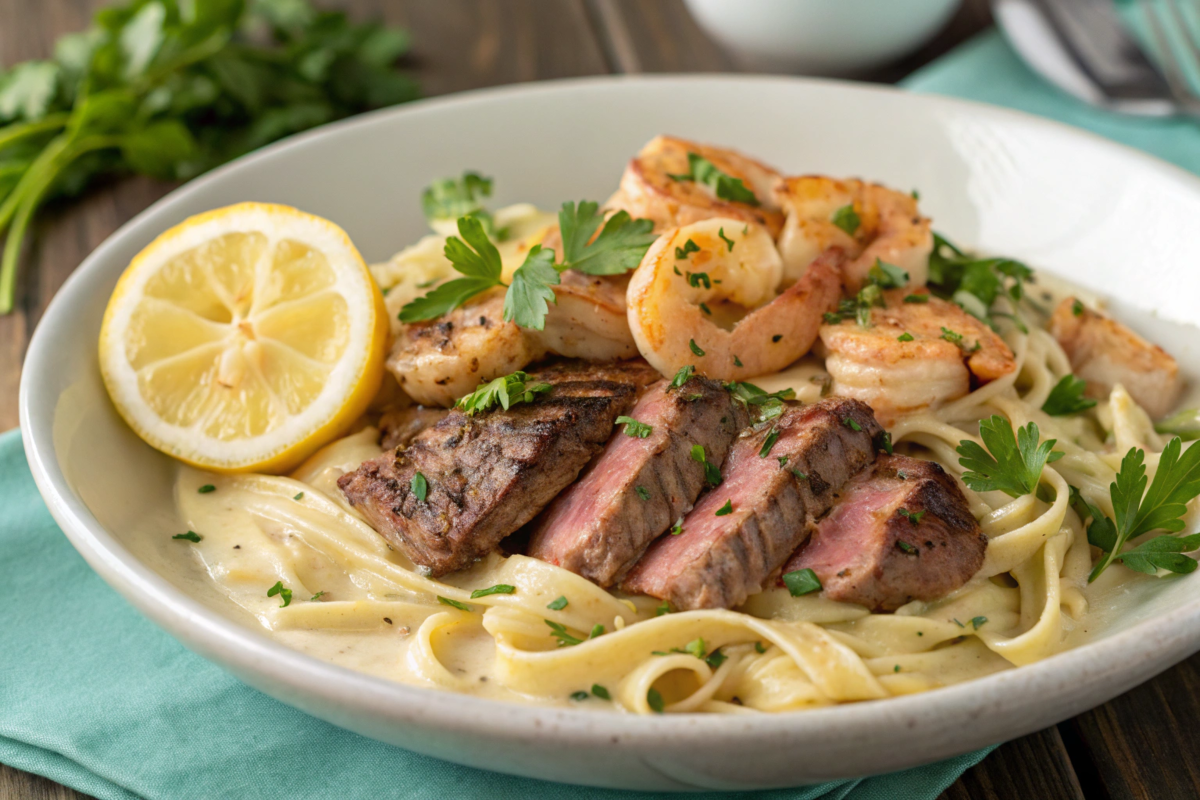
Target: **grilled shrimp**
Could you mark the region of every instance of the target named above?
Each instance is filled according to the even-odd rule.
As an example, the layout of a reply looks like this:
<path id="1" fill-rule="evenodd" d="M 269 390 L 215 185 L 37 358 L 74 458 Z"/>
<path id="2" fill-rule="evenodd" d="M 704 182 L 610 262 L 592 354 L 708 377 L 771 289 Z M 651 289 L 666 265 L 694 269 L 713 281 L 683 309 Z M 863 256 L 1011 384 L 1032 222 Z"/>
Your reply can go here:
<path id="1" fill-rule="evenodd" d="M 929 219 L 921 216 L 914 197 L 882 186 L 853 179 L 841 180 L 820 176 L 803 176 L 781 179 L 774 191 L 776 201 L 786 212 L 786 221 L 778 239 L 785 270 L 785 280 L 796 281 L 812 261 L 833 246 L 842 248 L 850 256 L 843 269 L 847 292 L 854 293 L 860 289 L 876 259 L 896 265 L 910 274 L 910 285 L 919 286 L 926 284 L 929 257 L 933 242 Z M 852 206 L 859 222 L 853 227 L 853 218 L 843 222 L 852 232 L 834 224 L 835 214 L 847 206 Z"/>
<path id="2" fill-rule="evenodd" d="M 780 177 L 774 169 L 733 151 L 699 144 L 667 136 L 658 136 L 653 139 L 630 161 L 622 177 L 619 190 L 607 201 L 606 208 L 627 211 L 632 217 L 653 219 L 656 232 L 717 217 L 765 226 L 773 238 L 783 225 L 783 216 L 771 192 Z M 677 178 L 690 172 L 688 153 L 702 156 L 727 175 L 740 180 L 756 197 L 755 204 L 719 198 L 710 187 L 702 182 Z"/>
<path id="3" fill-rule="evenodd" d="M 1058 304 L 1047 327 L 1069 358 L 1073 372 L 1087 383 L 1086 395 L 1098 399 L 1108 398 L 1115 385 L 1122 385 L 1133 399 L 1155 420 L 1164 416 L 1178 401 L 1182 388 L 1176 361 L 1161 348 L 1145 340 L 1124 325 L 1085 306 L 1072 296 Z"/>
<path id="4" fill-rule="evenodd" d="M 780 370 L 804 355 L 815 341 L 823 314 L 837 305 L 841 289 L 840 264 L 843 254 L 836 250 L 815 261 L 802 279 L 777 295 L 784 268 L 770 235 L 764 228 L 729 218 L 715 218 L 666 231 L 649 249 L 630 281 L 627 297 L 629 326 L 642 356 L 665 376 L 688 364 L 707 376 L 727 380 L 738 380 Z"/>
<path id="5" fill-rule="evenodd" d="M 821 326 L 820 337 L 827 350 L 826 369 L 833 378 L 832 393 L 862 400 L 871 406 L 881 423 L 889 428 L 899 416 L 937 406 L 968 393 L 971 375 L 985 383 L 1015 371 L 1015 357 L 1006 343 L 987 326 L 954 304 L 926 294 L 913 295 L 908 289 L 895 289 L 883 292 L 884 307 L 871 308 L 870 324 L 865 328 L 852 318 Z M 905 297 L 926 297 L 925 302 L 905 302 Z"/>

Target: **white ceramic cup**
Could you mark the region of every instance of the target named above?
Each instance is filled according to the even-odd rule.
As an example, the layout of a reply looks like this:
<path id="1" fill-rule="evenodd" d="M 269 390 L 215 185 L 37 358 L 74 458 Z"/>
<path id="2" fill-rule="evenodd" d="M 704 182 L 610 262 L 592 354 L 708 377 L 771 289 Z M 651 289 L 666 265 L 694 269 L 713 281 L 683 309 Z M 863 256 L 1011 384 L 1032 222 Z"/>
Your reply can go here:
<path id="1" fill-rule="evenodd" d="M 829 75 L 846 75 L 879 66 L 907 55 L 931 38 L 950 18 L 962 0 L 684 0 L 697 22 L 709 35 L 746 66 L 760 70 Z"/>

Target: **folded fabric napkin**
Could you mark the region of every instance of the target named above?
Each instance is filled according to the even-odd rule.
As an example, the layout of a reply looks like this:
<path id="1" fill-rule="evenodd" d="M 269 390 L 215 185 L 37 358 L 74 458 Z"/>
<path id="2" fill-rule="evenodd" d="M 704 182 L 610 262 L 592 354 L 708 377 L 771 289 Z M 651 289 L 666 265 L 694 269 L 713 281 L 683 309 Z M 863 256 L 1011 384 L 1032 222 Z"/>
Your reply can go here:
<path id="1" fill-rule="evenodd" d="M 302 799 L 311 798 L 403 798 L 407 800 L 515 800 L 519 798 L 578 798 L 581 788 L 497 774 L 450 764 L 367 739 L 307 715 L 247 687 L 220 668 L 189 651 L 134 610 L 87 566 L 55 524 L 36 490 L 17 430 L 0 435 L 0 582 L 4 597 L 0 621 L 0 762 L 42 775 L 105 800 L 140 798 Z M 923 767 L 879 777 L 757 793 L 756 797 L 789 800 L 930 800 L 986 754 L 982 751 Z M 652 796 L 632 792 L 586 789 L 586 797 L 628 800 Z M 746 798 L 746 793 L 701 794 L 705 798 Z"/>
<path id="2" fill-rule="evenodd" d="M 34 487 L 16 431 L 0 435 L 0 578 L 5 597 L 0 614 L 0 762 L 45 776 L 105 800 L 133 798 L 405 798 L 574 798 L 578 788 L 479 771 L 420 756 L 349 733 L 268 698 L 190 652 L 137 613 L 91 571 L 54 524 Z M 1200 131 L 1190 122 L 1125 118 L 1092 108 L 1051 88 L 1026 68 L 997 33 L 979 37 L 905 81 L 911 89 L 970 98 L 1025 110 L 1084 127 L 1200 172 Z M 761 792 L 756 797 L 795 800 L 926 800 L 934 797 L 989 751 L 985 750 L 901 773 L 796 789 Z M 588 790 L 587 797 L 637 799 L 638 793 Z M 747 797 L 734 792 L 702 797 Z"/>

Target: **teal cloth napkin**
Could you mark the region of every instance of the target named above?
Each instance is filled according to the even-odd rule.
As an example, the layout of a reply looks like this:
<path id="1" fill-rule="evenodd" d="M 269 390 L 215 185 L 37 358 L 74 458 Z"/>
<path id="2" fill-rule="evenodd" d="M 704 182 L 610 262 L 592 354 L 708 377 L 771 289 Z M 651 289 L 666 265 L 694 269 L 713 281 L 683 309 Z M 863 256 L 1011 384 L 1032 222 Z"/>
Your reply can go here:
<path id="1" fill-rule="evenodd" d="M 130 800 L 137 797 L 305 800 L 309 798 L 436 800 L 515 800 L 519 798 L 639 800 L 641 793 L 588 789 L 502 775 L 450 764 L 367 739 L 311 717 L 247 687 L 220 668 L 189 651 L 143 617 L 93 573 L 57 527 L 36 490 L 17 430 L 0 435 L 0 660 L 0 763 L 39 774 L 105 800 Z M 905 772 L 804 788 L 759 792 L 754 797 L 780 800 L 931 800 L 987 752 L 981 751 Z M 746 798 L 746 793 L 700 794 L 704 798 Z"/>
<path id="2" fill-rule="evenodd" d="M 104 800 L 135 798 L 373 798 L 437 799 L 575 798 L 578 788 L 473 770 L 380 744 L 312 718 L 246 687 L 219 668 L 189 652 L 131 608 L 87 567 L 52 521 L 33 484 L 16 431 L 0 435 L 0 583 L 0 762 L 48 777 Z M 1006 105 L 1083 127 L 1200 173 L 1200 130 L 1189 122 L 1125 118 L 1092 108 L 1050 87 L 1026 67 L 998 34 L 989 32 L 907 79 L 908 88 Z M 784 800 L 929 800 L 989 752 L 985 750 L 895 774 L 798 789 L 761 792 L 756 797 Z M 587 797 L 637 799 L 642 794 L 588 790 Z M 747 797 L 725 792 L 704 797 Z"/>

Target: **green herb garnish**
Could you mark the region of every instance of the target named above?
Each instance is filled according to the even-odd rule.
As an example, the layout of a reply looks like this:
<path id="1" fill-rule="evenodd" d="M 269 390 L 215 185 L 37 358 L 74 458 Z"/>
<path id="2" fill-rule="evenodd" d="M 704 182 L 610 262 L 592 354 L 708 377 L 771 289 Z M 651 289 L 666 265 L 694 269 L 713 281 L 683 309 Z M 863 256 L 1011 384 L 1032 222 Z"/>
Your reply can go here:
<path id="1" fill-rule="evenodd" d="M 733 510 L 732 504 L 732 500 L 728 500 L 725 504 L 715 512 L 715 516 L 725 516 L 731 514 Z"/>
<path id="2" fill-rule="evenodd" d="M 915 340 L 912 334 L 908 332 L 904 332 L 904 333 L 897 337 L 897 341 L 902 342 L 910 342 Z"/>
<path id="3" fill-rule="evenodd" d="M 581 644 L 584 640 L 577 637 L 569 633 L 564 625 L 548 620 L 543 620 L 551 629 L 551 636 L 557 640 L 559 647 L 570 646 Z"/>
<path id="4" fill-rule="evenodd" d="M 437 594 L 437 599 L 440 603 L 460 610 L 469 612 L 473 610 L 471 606 L 456 600 L 451 599 Z"/>
<path id="5" fill-rule="evenodd" d="M 520 370 L 480 385 L 475 391 L 458 400 L 455 407 L 470 416 L 482 411 L 486 411 L 498 404 L 506 411 L 511 405 L 521 402 L 531 403 L 536 395 L 550 391 L 552 387 L 549 383 L 528 384 L 529 376 Z"/>
<path id="6" fill-rule="evenodd" d="M 699 347 L 696 343 L 694 339 L 689 339 L 689 348 L 696 356 L 702 357 L 705 355 L 705 351 Z"/>
<path id="7" fill-rule="evenodd" d="M 911 544 L 902 540 L 896 540 L 896 547 L 906 554 L 911 555 L 919 555 L 919 552 L 917 548 Z"/>
<path id="8" fill-rule="evenodd" d="M 211 484 L 205 484 L 197 490 L 199 494 L 205 494 L 210 493 L 215 491 L 216 489 L 215 485 Z"/>
<path id="9" fill-rule="evenodd" d="M 683 247 L 675 247 L 675 256 L 677 260 L 682 260 L 686 259 L 690 253 L 699 252 L 699 247 L 690 237 L 685 243 Z"/>
<path id="10" fill-rule="evenodd" d="M 646 438 L 650 436 L 653 430 L 653 426 L 641 422 L 628 416 L 620 416 L 615 420 L 616 424 L 625 424 L 624 433 L 628 436 L 634 438 Z"/>
<path id="11" fill-rule="evenodd" d="M 695 370 L 694 366 L 689 365 L 679 368 L 669 385 L 668 389 L 677 389 L 683 386 L 693 375 Z"/>
<path id="12" fill-rule="evenodd" d="M 290 603 L 292 599 L 292 590 L 284 587 L 281 581 L 277 581 L 277 583 L 268 590 L 266 596 L 269 598 L 279 595 L 282 601 L 280 607 L 287 607 Z"/>
<path id="13" fill-rule="evenodd" d="M 598 698 L 605 700 L 611 700 L 611 696 L 608 690 L 603 686 L 599 684 L 594 684 L 591 688 L 591 693 Z"/>
<path id="14" fill-rule="evenodd" d="M 766 437 L 759 453 L 759 457 L 764 458 L 768 457 L 773 447 L 777 441 L 780 435 L 780 431 L 776 428 L 773 428 Z"/>
<path id="15" fill-rule="evenodd" d="M 1056 383 L 1042 406 L 1042 410 L 1050 416 L 1063 416 L 1077 413 L 1096 406 L 1097 400 L 1085 398 L 1086 382 L 1068 373 Z"/>
<path id="16" fill-rule="evenodd" d="M 650 708 L 656 713 L 663 713 L 665 707 L 663 699 L 660 692 L 654 688 L 650 688 L 647 692 L 647 702 Z"/>
<path id="17" fill-rule="evenodd" d="M 731 252 L 735 245 L 735 242 L 724 235 L 723 226 L 719 230 L 719 238 L 723 240 L 727 245 L 727 251 Z"/>
<path id="18" fill-rule="evenodd" d="M 296 501 L 302 501 L 305 493 L 302 491 L 293 496 L 293 500 Z"/>
<path id="19" fill-rule="evenodd" d="M 193 531 L 190 530 L 185 533 L 173 535 L 171 539 L 178 540 L 186 540 L 195 543 L 201 542 L 202 538 L 200 535 Z"/>
<path id="20" fill-rule="evenodd" d="M 566 607 L 569 603 L 568 599 L 564 596 L 560 596 L 545 606 L 549 609 L 554 610 L 561 610 Z"/>
<path id="21" fill-rule="evenodd" d="M 962 477 L 967 486 L 977 492 L 1000 490 L 1013 497 L 1018 497 L 1035 492 L 1044 466 L 1061 458 L 1064 453 L 1052 450 L 1057 440 L 1051 439 L 1039 444 L 1040 432 L 1036 423 L 1030 422 L 1015 434 L 1009 421 L 997 414 L 979 423 L 980 437 L 987 449 L 973 441 L 962 440 L 957 448 L 961 465 L 967 470 Z"/>
<path id="22" fill-rule="evenodd" d="M 493 186 L 492 179 L 468 170 L 459 178 L 445 178 L 432 182 L 422 193 L 422 209 L 427 220 L 431 223 L 438 221 L 453 220 L 468 216 L 478 218 L 488 233 L 493 233 L 493 223 L 491 215 L 483 206 L 481 198 L 491 197 Z"/>
<path id="23" fill-rule="evenodd" d="M 514 594 L 516 591 L 516 587 L 508 584 L 497 584 L 490 587 L 482 589 L 478 589 L 471 592 L 470 598 L 472 600 L 491 595 L 500 594 Z"/>
<path id="24" fill-rule="evenodd" d="M 817 574 L 809 567 L 784 574 L 782 579 L 789 592 L 792 596 L 797 597 L 821 590 L 822 586 Z"/>
<path id="25" fill-rule="evenodd" d="M 418 502 L 425 502 L 428 491 L 428 482 L 424 475 L 419 471 L 415 473 L 410 482 L 410 488 L 412 493 L 416 498 Z"/>
<path id="26" fill-rule="evenodd" d="M 837 209 L 832 217 L 830 222 L 850 236 L 854 236 L 861 224 L 861 220 L 854 208 L 853 204 L 848 204 Z"/>
<path id="27" fill-rule="evenodd" d="M 915 526 L 919 524 L 922 517 L 923 517 L 927 511 L 923 510 L 916 512 L 912 512 L 901 507 L 898 511 L 900 515 L 906 518 Z"/>
<path id="28" fill-rule="evenodd" d="M 757 207 L 760 203 L 752 191 L 746 187 L 742 179 L 732 177 L 718 168 L 710 161 L 695 153 L 688 152 L 689 169 L 687 173 L 669 176 L 676 180 L 691 180 L 709 187 L 719 199 L 742 203 Z"/>

